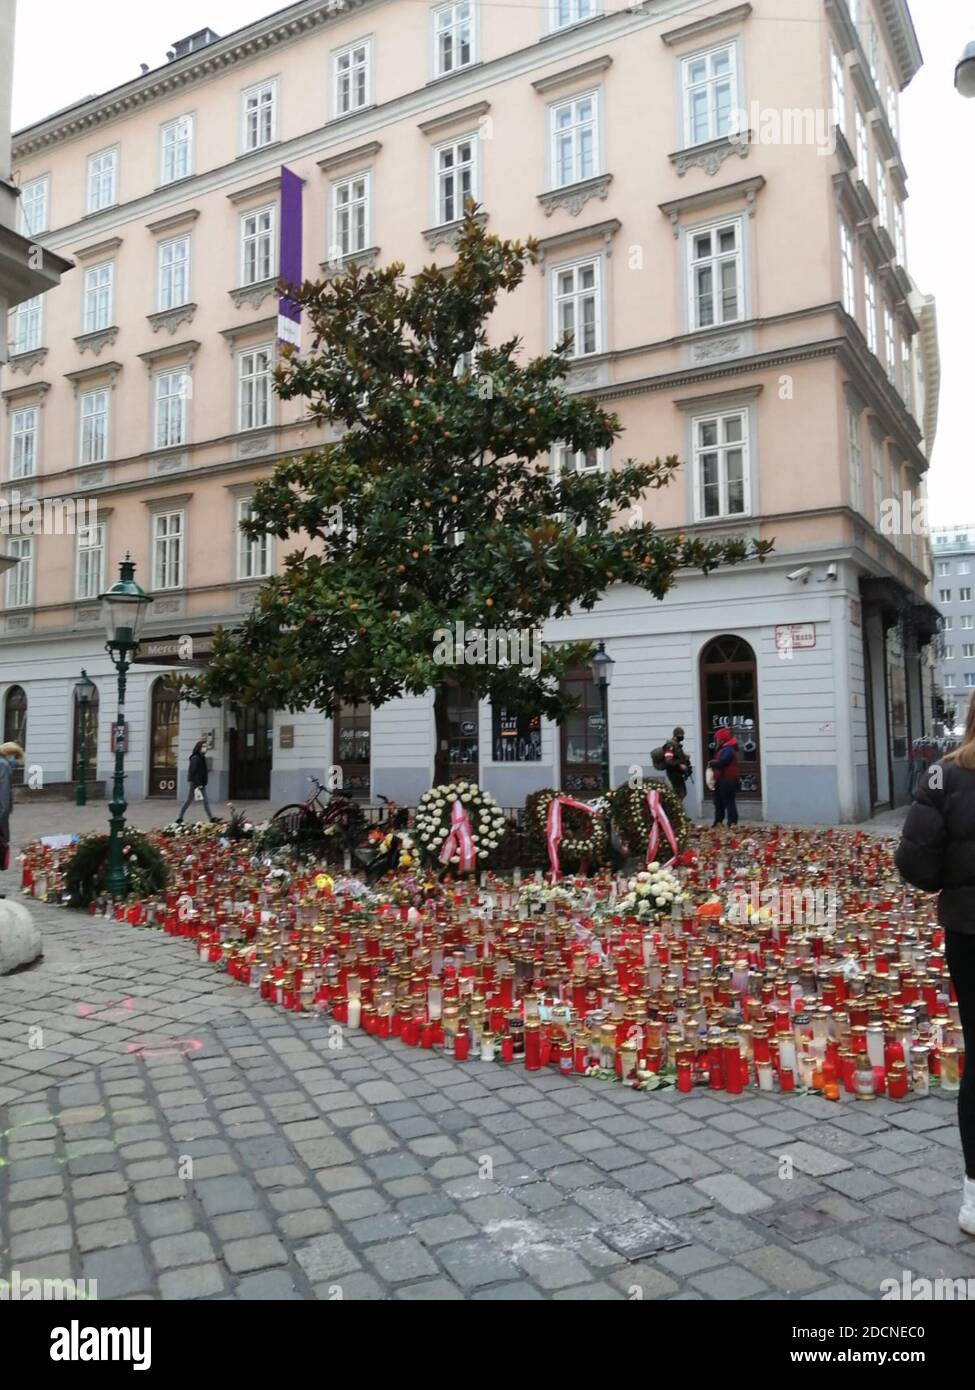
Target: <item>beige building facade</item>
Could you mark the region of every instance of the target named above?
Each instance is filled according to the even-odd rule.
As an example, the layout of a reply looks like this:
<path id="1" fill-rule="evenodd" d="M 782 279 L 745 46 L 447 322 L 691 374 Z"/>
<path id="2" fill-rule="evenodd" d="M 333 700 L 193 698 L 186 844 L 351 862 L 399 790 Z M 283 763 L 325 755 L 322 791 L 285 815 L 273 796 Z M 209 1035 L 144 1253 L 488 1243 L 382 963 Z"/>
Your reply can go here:
<path id="1" fill-rule="evenodd" d="M 291 801 L 335 763 L 358 794 L 413 800 L 429 784 L 433 758 L 432 703 L 412 698 L 336 718 L 262 710 L 179 710 L 159 678 L 189 651 L 205 660 L 210 633 L 246 613 L 260 580 L 282 561 L 281 543 L 245 543 L 237 529 L 256 481 L 276 459 L 328 437 L 270 389 L 279 332 L 277 281 L 282 243 L 294 249 L 295 219 L 280 191 L 292 174 L 300 179 L 303 276 L 340 275 L 349 263 L 449 264 L 465 197 L 475 197 L 491 232 L 540 240 L 541 263 L 497 313 L 491 335 L 521 334 L 528 355 L 572 335 L 571 388 L 595 395 L 622 418 L 619 458 L 678 454 L 685 463 L 674 486 L 645 503 L 661 528 L 775 538 L 768 563 L 682 578 L 662 604 L 637 591 L 612 590 L 595 612 L 551 624 L 545 636 L 602 638 L 616 663 L 608 723 L 613 777 L 624 777 L 679 722 L 698 766 L 722 723 L 737 729 L 743 756 L 742 804 L 766 818 L 837 821 L 904 798 L 910 742 L 926 729 L 920 655 L 936 619 L 926 600 L 931 554 L 923 523 L 924 480 L 937 417 L 937 342 L 932 303 L 917 295 L 907 273 L 906 177 L 899 146 L 899 98 L 922 62 L 905 0 L 794 0 L 787 20 L 774 0 L 737 4 L 652 0 L 624 10 L 590 0 L 553 0 L 548 8 L 386 0 L 325 4 L 304 0 L 223 39 L 205 30 L 178 45 L 168 64 L 17 133 L 12 160 L 27 232 L 78 268 L 58 290 L 12 315 L 0 424 L 0 494 L 11 514 L 29 498 L 76 501 L 75 534 L 10 534 L 19 561 L 0 596 L 0 706 L 48 782 L 70 782 L 86 739 L 97 778 L 107 778 L 114 684 L 94 601 L 128 550 L 155 604 L 129 694 L 128 796 L 178 796 L 191 742 L 210 732 L 218 792 Z M 595 788 L 603 731 L 593 690 L 581 682 L 582 707 L 563 730 L 482 705 L 454 709 L 452 760 L 510 806 L 535 787 Z M 97 682 L 100 710 L 83 728 L 72 702 L 81 667 Z M 609 456 L 553 460 L 553 466 L 613 468 Z"/>

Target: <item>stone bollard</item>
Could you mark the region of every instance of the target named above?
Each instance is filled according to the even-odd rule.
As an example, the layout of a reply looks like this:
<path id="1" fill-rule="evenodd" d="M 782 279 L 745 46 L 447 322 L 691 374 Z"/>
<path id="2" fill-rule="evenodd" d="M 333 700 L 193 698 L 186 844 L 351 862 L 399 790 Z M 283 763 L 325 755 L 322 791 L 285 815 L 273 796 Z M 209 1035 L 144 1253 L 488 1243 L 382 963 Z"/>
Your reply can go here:
<path id="1" fill-rule="evenodd" d="M 21 903 L 10 900 L 0 900 L 0 976 L 6 975 L 38 959 L 43 953 L 41 934 L 28 909 Z"/>

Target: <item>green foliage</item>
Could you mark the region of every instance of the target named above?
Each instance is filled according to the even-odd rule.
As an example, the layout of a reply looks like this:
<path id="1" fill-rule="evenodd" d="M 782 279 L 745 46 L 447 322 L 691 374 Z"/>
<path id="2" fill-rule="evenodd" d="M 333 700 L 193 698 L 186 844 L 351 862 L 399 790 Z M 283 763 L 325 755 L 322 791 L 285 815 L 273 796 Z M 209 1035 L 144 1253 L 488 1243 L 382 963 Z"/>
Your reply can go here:
<path id="1" fill-rule="evenodd" d="M 315 706 L 330 716 L 343 701 L 382 702 L 434 690 L 439 747 L 446 724 L 445 683 L 448 676 L 469 693 L 561 720 L 571 707 L 558 686 L 563 673 L 588 653 L 590 643 L 547 645 L 540 669 L 482 664 L 441 665 L 434 660 L 438 634 L 455 628 L 536 631 L 549 619 L 592 608 L 612 584 L 630 584 L 662 599 L 683 566 L 703 569 L 765 555 L 771 543 L 664 536 L 633 510 L 654 490 L 668 485 L 680 465 L 675 457 L 639 464 L 627 459 L 605 473 L 552 472 L 551 449 L 562 441 L 576 451 L 608 449 L 622 433 L 618 419 L 588 397 L 566 390 L 568 347 L 525 361 L 518 338 L 489 345 L 486 327 L 500 297 L 516 291 L 537 255 L 536 246 L 485 234 L 470 207 L 453 266 L 404 277 L 402 265 L 350 273 L 294 290 L 310 331 L 310 348 L 302 356 L 287 348 L 276 377 L 282 400 L 300 400 L 311 419 L 342 431 L 339 441 L 276 464 L 273 475 L 258 485 L 244 532 L 300 542 L 286 558 L 283 572 L 263 582 L 253 610 L 237 631 L 217 633 L 207 671 L 182 681 L 183 696 L 196 702 L 258 699 L 289 710 Z M 613 529 L 619 515 L 637 517 L 635 525 Z M 475 371 L 458 369 L 474 355 Z"/>
<path id="2" fill-rule="evenodd" d="M 81 838 L 64 867 L 65 890 L 70 907 L 84 909 L 98 898 L 107 895 L 106 878 L 109 867 L 109 835 L 99 834 Z M 168 881 L 168 869 L 160 851 L 144 836 L 127 827 L 122 836 L 123 859 L 126 875 L 126 896 L 141 899 L 156 896 L 164 890 Z"/>
<path id="3" fill-rule="evenodd" d="M 611 792 L 609 798 L 611 819 L 629 853 L 641 858 L 645 857 L 651 826 L 650 812 L 647 803 L 647 794 L 651 789 L 658 791 L 662 806 L 672 826 L 679 850 L 683 850 L 687 842 L 691 824 L 684 812 L 682 800 L 668 783 L 657 779 L 635 786 L 626 783 Z M 661 861 L 670 860 L 672 852 L 661 831 L 658 854 Z"/>
<path id="4" fill-rule="evenodd" d="M 591 871 L 610 861 L 610 839 L 606 815 L 591 815 L 563 804 L 562 811 L 562 838 L 558 849 L 559 861 L 562 871 L 579 869 L 584 865 Z M 549 867 L 547 852 L 547 819 L 550 803 L 561 794 L 553 789 L 543 789 L 530 794 L 526 800 L 525 817 L 534 841 L 540 841 L 544 849 L 546 869 Z"/>

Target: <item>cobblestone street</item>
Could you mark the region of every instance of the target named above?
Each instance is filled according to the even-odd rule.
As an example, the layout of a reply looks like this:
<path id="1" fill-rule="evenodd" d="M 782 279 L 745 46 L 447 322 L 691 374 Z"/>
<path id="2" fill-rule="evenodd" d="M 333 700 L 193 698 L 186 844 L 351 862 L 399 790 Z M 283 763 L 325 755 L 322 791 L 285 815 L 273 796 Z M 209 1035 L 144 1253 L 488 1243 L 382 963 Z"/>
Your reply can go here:
<path id="1" fill-rule="evenodd" d="M 353 1032 L 337 1048 L 324 1021 L 284 1014 L 199 963 L 188 942 L 30 903 L 45 935 L 45 959 L 0 983 L 0 1275 L 97 1278 L 99 1298 L 608 1299 L 877 1299 L 886 1277 L 975 1277 L 975 1247 L 955 1225 L 962 1170 L 952 1101 L 939 1095 L 920 1102 L 831 1103 L 812 1097 L 641 1094 L 600 1082 L 451 1059 Z"/>

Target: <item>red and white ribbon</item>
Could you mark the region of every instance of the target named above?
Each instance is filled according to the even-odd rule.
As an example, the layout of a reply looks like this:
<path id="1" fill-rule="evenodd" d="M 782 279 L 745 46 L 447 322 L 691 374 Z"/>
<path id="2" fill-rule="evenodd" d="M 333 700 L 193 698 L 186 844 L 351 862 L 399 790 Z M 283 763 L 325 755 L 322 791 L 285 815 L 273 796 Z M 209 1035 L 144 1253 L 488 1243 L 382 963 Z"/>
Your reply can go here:
<path id="1" fill-rule="evenodd" d="M 465 809 L 460 799 L 455 799 L 451 809 L 451 829 L 441 848 L 439 855 L 441 862 L 449 864 L 456 852 L 460 855 L 459 865 L 461 872 L 468 872 L 473 869 L 476 859 L 476 851 L 471 826 Z"/>
<path id="2" fill-rule="evenodd" d="M 646 861 L 648 865 L 656 860 L 661 828 L 674 856 L 663 867 L 669 867 L 676 861 L 678 854 L 678 846 L 675 834 L 657 790 L 649 789 L 646 798 L 651 817 L 651 826 L 648 841 Z"/>
<path id="3" fill-rule="evenodd" d="M 562 837 L 562 810 L 563 806 L 579 810 L 592 817 L 596 814 L 590 806 L 563 795 L 558 795 L 549 802 L 547 813 L 546 840 L 551 871 L 551 881 L 556 882 L 560 875 L 558 850 Z"/>

